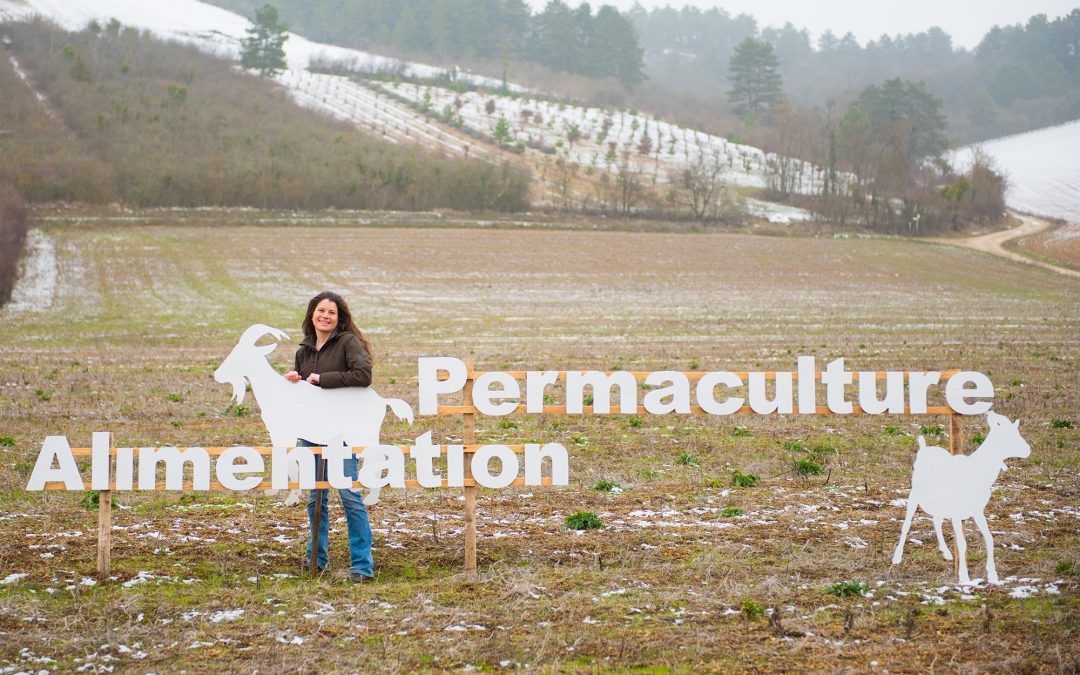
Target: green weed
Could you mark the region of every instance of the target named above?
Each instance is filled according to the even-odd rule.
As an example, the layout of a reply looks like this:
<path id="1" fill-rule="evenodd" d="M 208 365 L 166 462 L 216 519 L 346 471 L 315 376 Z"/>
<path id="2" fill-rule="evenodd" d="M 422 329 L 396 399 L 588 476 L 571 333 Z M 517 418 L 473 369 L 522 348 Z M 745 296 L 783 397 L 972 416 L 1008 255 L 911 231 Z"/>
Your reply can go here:
<path id="1" fill-rule="evenodd" d="M 593 485 L 592 489 L 598 491 L 619 493 L 623 491 L 623 490 L 619 484 L 605 480 L 601 480 Z"/>
<path id="2" fill-rule="evenodd" d="M 100 493 L 96 490 L 89 491 L 86 491 L 80 502 L 81 506 L 89 510 L 93 510 L 98 508 L 100 503 Z"/>
<path id="3" fill-rule="evenodd" d="M 1073 424 L 1070 420 L 1061 418 L 1056 418 L 1051 421 L 1051 428 L 1058 429 L 1073 429 Z"/>
<path id="4" fill-rule="evenodd" d="M 250 414 L 251 410 L 247 405 L 237 404 L 235 402 L 230 404 L 221 414 L 223 416 L 227 416 L 244 417 Z"/>
<path id="5" fill-rule="evenodd" d="M 588 511 L 580 511 L 566 517 L 564 521 L 565 527 L 569 529 L 579 530 L 598 529 L 603 527 L 602 523 L 595 513 Z"/>
<path id="6" fill-rule="evenodd" d="M 731 432 L 731 436 L 736 437 L 749 437 L 753 434 L 746 428 L 741 426 L 736 426 Z"/>
<path id="7" fill-rule="evenodd" d="M 34 393 L 41 402 L 47 402 L 51 400 L 51 394 L 47 391 L 40 388 L 36 388 Z"/>
<path id="8" fill-rule="evenodd" d="M 700 466 L 700 461 L 698 457 L 690 454 L 685 451 L 676 459 L 676 463 L 681 465 L 695 467 Z"/>
<path id="9" fill-rule="evenodd" d="M 868 586 L 864 582 L 854 581 L 844 581 L 828 586 L 825 593 L 838 597 L 842 597 L 861 596 L 865 595 L 868 590 Z"/>
<path id="10" fill-rule="evenodd" d="M 509 419 L 505 419 L 500 420 L 498 424 L 499 428 L 509 430 L 518 428 L 518 424 Z"/>
<path id="11" fill-rule="evenodd" d="M 732 472 L 732 485 L 736 487 L 748 488 L 756 486 L 759 481 L 757 474 L 749 473 L 745 474 L 737 469 Z"/>
<path id="12" fill-rule="evenodd" d="M 10 436 L 0 436 L 0 446 L 5 446 L 10 447 L 15 445 L 15 440 Z"/>
<path id="13" fill-rule="evenodd" d="M 744 515 L 744 509 L 737 507 L 727 507 L 720 511 L 720 516 L 729 518 Z"/>
<path id="14" fill-rule="evenodd" d="M 632 416 L 627 419 L 627 424 L 629 428 L 639 428 L 644 425 L 644 421 L 640 417 L 636 416 Z"/>
<path id="15" fill-rule="evenodd" d="M 921 425 L 920 430 L 921 434 L 926 435 L 942 435 L 944 431 L 943 427 L 939 425 Z"/>
<path id="16" fill-rule="evenodd" d="M 171 402 L 177 403 L 181 403 L 184 399 L 182 395 L 178 393 L 170 393 L 166 395 L 166 399 Z"/>
<path id="17" fill-rule="evenodd" d="M 748 599 L 744 599 L 741 604 L 741 613 L 749 620 L 754 620 L 764 615 L 765 608 L 763 604 L 752 601 Z"/>

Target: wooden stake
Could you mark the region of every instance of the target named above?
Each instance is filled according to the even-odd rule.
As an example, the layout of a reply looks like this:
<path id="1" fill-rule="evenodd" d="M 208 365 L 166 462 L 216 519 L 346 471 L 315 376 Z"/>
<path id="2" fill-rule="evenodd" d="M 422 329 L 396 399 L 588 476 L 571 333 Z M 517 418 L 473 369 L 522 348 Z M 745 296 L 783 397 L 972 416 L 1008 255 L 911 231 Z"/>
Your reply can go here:
<path id="1" fill-rule="evenodd" d="M 963 435 L 962 416 L 954 412 L 947 416 L 949 437 L 949 450 L 950 454 L 955 455 L 963 454 L 963 446 L 964 442 Z M 959 580 L 959 568 L 960 560 L 958 542 L 954 539 L 954 574 Z"/>
<path id="2" fill-rule="evenodd" d="M 97 572 L 98 580 L 103 583 L 107 581 L 110 573 L 111 557 L 111 532 L 112 510 L 112 490 L 101 490 L 99 494 L 98 517 L 97 566 Z M 109 461 L 110 475 L 112 460 L 110 456 Z M 110 433 L 108 447 L 112 446 Z"/>
<path id="3" fill-rule="evenodd" d="M 322 508 L 321 506 L 323 491 L 317 488 L 315 491 L 315 498 L 312 522 L 310 552 L 308 564 L 309 564 L 308 570 L 311 577 L 317 577 L 319 573 L 317 562 L 318 537 L 321 529 Z M 321 455 L 316 457 L 316 479 L 317 483 L 325 479 L 325 474 L 326 465 Z"/>
<path id="4" fill-rule="evenodd" d="M 476 530 L 476 486 L 464 486 L 465 506 L 464 517 L 465 533 L 465 566 L 466 574 L 469 579 L 475 579 L 477 571 Z M 463 443 L 469 445 L 476 444 L 476 413 L 466 412 L 463 416 Z M 465 385 L 463 392 L 464 397 L 463 405 L 473 407 L 473 393 L 474 379 L 470 376 Z M 466 480 L 472 479 L 471 462 L 466 460 L 464 474 Z M 474 363 L 472 359 L 465 359 L 467 370 L 472 371 Z"/>

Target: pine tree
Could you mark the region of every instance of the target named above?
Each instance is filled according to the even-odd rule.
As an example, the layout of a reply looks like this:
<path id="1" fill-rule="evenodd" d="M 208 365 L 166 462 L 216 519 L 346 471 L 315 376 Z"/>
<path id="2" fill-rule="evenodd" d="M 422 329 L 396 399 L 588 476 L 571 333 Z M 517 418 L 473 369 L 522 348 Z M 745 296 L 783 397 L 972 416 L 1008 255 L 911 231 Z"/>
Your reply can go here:
<path id="1" fill-rule="evenodd" d="M 748 37 L 736 47 L 730 60 L 728 78 L 732 83 L 732 87 L 728 94 L 729 101 L 736 103 L 735 112 L 741 115 L 750 114 L 756 115 L 770 106 L 781 94 L 781 77 L 778 71 L 778 61 L 771 44 Z"/>
<path id="2" fill-rule="evenodd" d="M 276 8 L 268 4 L 257 11 L 251 25 L 246 30 L 248 37 L 241 39 L 241 63 L 243 67 L 259 71 L 262 76 L 277 74 L 286 68 L 285 54 L 283 46 L 288 37 L 287 26 L 279 21 L 279 14 Z"/>

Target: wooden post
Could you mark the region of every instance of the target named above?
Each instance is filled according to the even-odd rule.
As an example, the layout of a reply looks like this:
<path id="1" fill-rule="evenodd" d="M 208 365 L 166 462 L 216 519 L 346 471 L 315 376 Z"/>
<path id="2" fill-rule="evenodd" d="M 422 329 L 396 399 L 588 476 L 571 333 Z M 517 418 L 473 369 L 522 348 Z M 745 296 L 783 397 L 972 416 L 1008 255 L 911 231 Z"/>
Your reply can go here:
<path id="1" fill-rule="evenodd" d="M 964 441 L 963 436 L 962 415 L 952 412 L 947 416 L 949 439 L 949 450 L 950 454 L 955 455 L 963 454 L 963 449 Z M 954 539 L 954 574 L 959 579 L 959 566 L 960 560 L 958 542 Z"/>
<path id="2" fill-rule="evenodd" d="M 314 578 L 319 575 L 317 553 L 319 533 L 321 529 L 322 510 L 321 506 L 323 490 L 316 488 L 311 528 L 310 551 L 308 563 L 309 575 Z M 316 485 L 325 479 L 326 466 L 321 454 L 315 454 L 316 468 Z"/>
<path id="3" fill-rule="evenodd" d="M 98 580 L 103 583 L 107 581 L 110 573 L 111 555 L 112 490 L 107 489 L 99 491 L 98 520 L 97 563 L 97 572 Z M 112 437 L 109 433 L 107 447 L 111 449 L 112 445 Z M 112 460 L 110 451 L 109 465 L 111 477 Z"/>
<path id="4" fill-rule="evenodd" d="M 475 579 L 477 571 L 476 530 L 476 485 L 465 485 L 464 490 L 465 503 L 464 520 L 465 571 L 468 579 Z M 476 444 L 476 415 L 466 411 L 463 415 L 463 435 L 462 442 L 466 445 Z M 470 374 L 463 390 L 463 406 L 472 406 L 474 381 L 471 374 L 474 369 L 474 363 L 471 358 L 465 360 L 466 367 Z M 466 454 L 464 476 L 467 481 L 473 478 L 471 467 L 471 456 Z"/>

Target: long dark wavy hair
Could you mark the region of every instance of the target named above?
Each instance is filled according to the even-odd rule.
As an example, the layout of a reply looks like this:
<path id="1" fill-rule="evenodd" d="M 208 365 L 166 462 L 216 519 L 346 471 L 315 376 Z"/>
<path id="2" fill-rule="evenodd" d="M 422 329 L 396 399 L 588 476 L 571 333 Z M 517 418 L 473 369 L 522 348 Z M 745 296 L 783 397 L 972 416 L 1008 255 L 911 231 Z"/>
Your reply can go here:
<path id="1" fill-rule="evenodd" d="M 316 333 L 312 318 L 315 310 L 319 303 L 328 299 L 337 305 L 338 312 L 338 330 L 350 332 L 357 337 L 368 354 L 373 361 L 373 354 L 370 343 L 355 324 L 353 318 L 352 313 L 344 299 L 338 294 L 331 291 L 323 291 L 312 298 L 309 302 L 302 325 L 303 334 L 307 337 L 314 337 Z"/>

